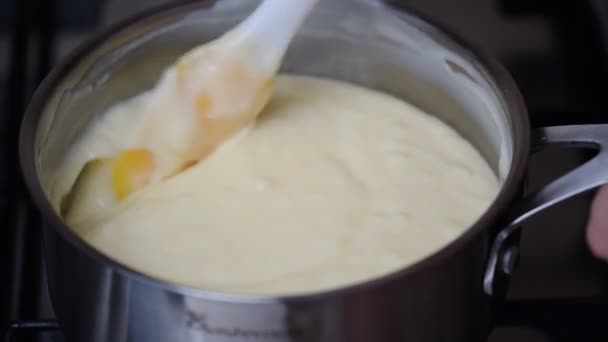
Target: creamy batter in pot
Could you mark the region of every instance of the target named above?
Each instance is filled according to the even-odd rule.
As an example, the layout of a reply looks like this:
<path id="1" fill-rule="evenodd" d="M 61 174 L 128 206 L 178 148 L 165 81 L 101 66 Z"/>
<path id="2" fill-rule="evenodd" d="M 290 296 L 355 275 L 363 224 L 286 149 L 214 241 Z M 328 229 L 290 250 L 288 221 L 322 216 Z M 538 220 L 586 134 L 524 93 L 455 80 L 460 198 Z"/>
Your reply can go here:
<path id="1" fill-rule="evenodd" d="M 160 183 L 149 186 L 112 205 L 89 204 L 87 200 L 108 189 L 102 182 L 81 191 L 64 212 L 68 224 L 88 242 L 107 255 L 148 275 L 176 283 L 209 290 L 262 294 L 286 294 L 314 292 L 361 282 L 400 269 L 442 248 L 469 228 L 490 204 L 499 189 L 496 177 L 476 149 L 445 123 L 401 100 L 379 92 L 342 82 L 308 77 L 283 75 L 279 77 L 274 97 L 255 125 L 225 144 L 203 161 Z M 54 187 L 56 204 L 71 186 L 86 161 L 104 157 L 112 145 L 133 142 L 134 118 L 141 114 L 141 100 L 144 95 L 114 107 L 92 124 L 69 155 Z"/>

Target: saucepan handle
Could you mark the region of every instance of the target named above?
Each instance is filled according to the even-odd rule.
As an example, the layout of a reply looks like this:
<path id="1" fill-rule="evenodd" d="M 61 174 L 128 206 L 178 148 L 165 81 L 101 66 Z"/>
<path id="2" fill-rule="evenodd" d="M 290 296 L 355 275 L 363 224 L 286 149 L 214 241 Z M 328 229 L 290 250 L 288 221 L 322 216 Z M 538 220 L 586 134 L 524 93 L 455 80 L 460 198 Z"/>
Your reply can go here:
<path id="1" fill-rule="evenodd" d="M 509 275 L 514 271 L 517 245 L 513 240 L 523 223 L 544 210 L 558 203 L 582 193 L 592 190 L 608 183 L 608 124 L 601 124 L 597 125 L 583 125 L 548 127 L 537 129 L 533 135 L 533 152 L 550 145 L 598 150 L 598 154 L 593 158 L 565 175 L 553 181 L 539 190 L 525 196 L 515 207 L 507 225 L 496 236 L 491 248 L 484 278 L 484 291 L 491 296 L 496 293 L 497 279 L 500 273 L 504 275 Z"/>

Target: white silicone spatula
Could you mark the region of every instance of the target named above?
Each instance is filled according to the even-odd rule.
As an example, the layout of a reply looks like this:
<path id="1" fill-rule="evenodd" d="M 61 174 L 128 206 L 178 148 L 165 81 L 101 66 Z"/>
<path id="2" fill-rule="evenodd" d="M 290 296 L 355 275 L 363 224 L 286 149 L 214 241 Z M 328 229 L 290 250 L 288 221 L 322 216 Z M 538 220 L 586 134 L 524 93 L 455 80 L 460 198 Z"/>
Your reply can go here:
<path id="1" fill-rule="evenodd" d="M 145 98 L 143 113 L 134 123 L 133 132 L 126 146 L 116 141 L 117 148 L 112 155 L 98 156 L 84 165 L 81 177 L 103 178 L 97 183 L 79 179 L 65 198 L 78 198 L 81 207 L 86 207 L 89 212 L 101 211 L 146 186 L 169 178 L 203 159 L 229 138 L 251 124 L 262 110 L 272 94 L 274 77 L 290 42 L 308 15 L 319 0 L 264 0 L 262 4 L 238 26 L 214 41 L 198 46 L 184 55 L 164 73 L 161 79 Z M 112 186 L 112 191 L 97 191 L 90 184 Z"/>
<path id="2" fill-rule="evenodd" d="M 216 40 L 198 47 L 183 56 L 167 73 L 156 89 L 159 98 L 165 98 L 168 93 L 180 104 L 189 105 L 181 110 L 192 115 L 188 118 L 177 118 L 173 125 L 177 126 L 186 124 L 193 125 L 179 131 L 190 131 L 195 138 L 191 140 L 187 137 L 181 142 L 192 141 L 185 147 L 170 146 L 172 153 L 178 152 L 180 161 L 188 165 L 199 160 L 236 132 L 249 124 L 261 111 L 270 97 L 273 89 L 274 77 L 291 40 L 318 0 L 265 0 L 248 18 L 235 28 Z M 155 144 L 149 147 L 159 154 L 169 145 L 162 145 L 171 141 L 173 137 L 162 138 L 171 131 L 164 126 L 154 137 Z M 165 165 L 165 160 L 161 157 L 160 176 L 166 176 L 179 169 L 180 165 Z M 190 128 L 202 125 L 202 133 Z"/>
<path id="3" fill-rule="evenodd" d="M 265 0 L 247 19 L 234 29 L 215 42 L 220 46 L 247 59 L 250 63 L 262 72 L 273 75 L 279 67 L 282 59 L 292 39 L 308 15 L 319 0 Z M 199 48 L 205 49 L 205 45 Z"/>
<path id="4" fill-rule="evenodd" d="M 235 28 L 216 40 L 195 48 L 182 57 L 169 69 L 153 91 L 154 95 L 150 97 L 149 115 L 144 117 L 145 135 L 136 151 L 118 151 L 115 160 L 119 161 L 113 175 L 116 194 L 121 198 L 150 182 L 158 181 L 175 174 L 199 161 L 213 151 L 224 141 L 251 123 L 263 109 L 272 94 L 274 77 L 291 40 L 318 0 L 265 0 L 248 18 Z M 164 105 L 157 105 L 154 100 L 171 98 L 171 108 L 176 112 L 169 115 L 165 112 L 153 113 L 158 108 L 167 108 L 166 99 Z"/>

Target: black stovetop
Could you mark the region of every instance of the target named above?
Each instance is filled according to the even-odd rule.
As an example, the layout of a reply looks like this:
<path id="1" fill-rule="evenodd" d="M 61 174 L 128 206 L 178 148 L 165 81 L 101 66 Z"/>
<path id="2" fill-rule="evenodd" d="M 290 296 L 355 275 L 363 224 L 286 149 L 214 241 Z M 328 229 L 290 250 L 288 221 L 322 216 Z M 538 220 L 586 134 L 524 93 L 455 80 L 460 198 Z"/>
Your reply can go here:
<path id="1" fill-rule="evenodd" d="M 0 2 L 0 140 L 0 204 L 5 224 L 0 235 L 0 279 L 9 279 L 0 283 L 0 335 L 6 341 L 65 341 L 54 319 L 48 296 L 40 251 L 40 218 L 29 201 L 19 174 L 16 145 L 19 123 L 25 106 L 34 89 L 53 64 L 82 41 L 109 24 L 134 13 L 170 0 L 9 0 Z M 400 0 L 411 7 L 432 18 L 497 56 L 507 67 L 521 89 L 530 110 L 532 123 L 536 126 L 572 123 L 608 122 L 608 87 L 603 83 L 608 77 L 608 0 Z M 488 341 L 495 342 L 608 341 L 608 326 L 605 330 L 602 318 L 608 317 L 608 274 L 606 266 L 591 256 L 584 242 L 584 228 L 590 197 L 582 197 L 559 206 L 526 227 L 522 237 L 522 262 L 512 281 L 508 297 L 514 302 L 501 311 L 499 326 Z M 536 157 L 530 165 L 529 186 L 534 187 L 571 168 L 587 156 L 577 151 L 567 153 L 550 151 Z"/>

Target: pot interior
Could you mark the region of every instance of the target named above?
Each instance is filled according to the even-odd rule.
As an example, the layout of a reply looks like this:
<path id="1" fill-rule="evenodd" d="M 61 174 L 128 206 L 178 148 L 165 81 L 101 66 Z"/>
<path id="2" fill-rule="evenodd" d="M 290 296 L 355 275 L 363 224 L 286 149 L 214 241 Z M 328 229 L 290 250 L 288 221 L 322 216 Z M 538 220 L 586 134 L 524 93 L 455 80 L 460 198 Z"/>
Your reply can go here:
<path id="1" fill-rule="evenodd" d="M 332 0 L 322 2 L 291 46 L 282 68 L 283 72 L 321 76 L 350 82 L 390 93 L 407 101 L 451 125 L 475 146 L 491 166 L 502 183 L 506 179 L 513 157 L 513 124 L 504 95 L 490 74 L 472 53 L 438 30 L 418 18 L 391 7 L 378 0 Z M 217 37 L 243 19 L 260 2 L 243 0 L 224 0 L 216 3 L 206 2 L 174 9 L 136 22 L 103 39 L 80 55 L 59 76 L 54 84 L 38 123 L 35 145 L 37 173 L 45 192 L 57 209 L 59 198 L 69 189 L 53 189 L 54 174 L 68 150 L 89 122 L 116 102 L 133 96 L 153 86 L 163 70 L 181 54 L 196 45 Z"/>

